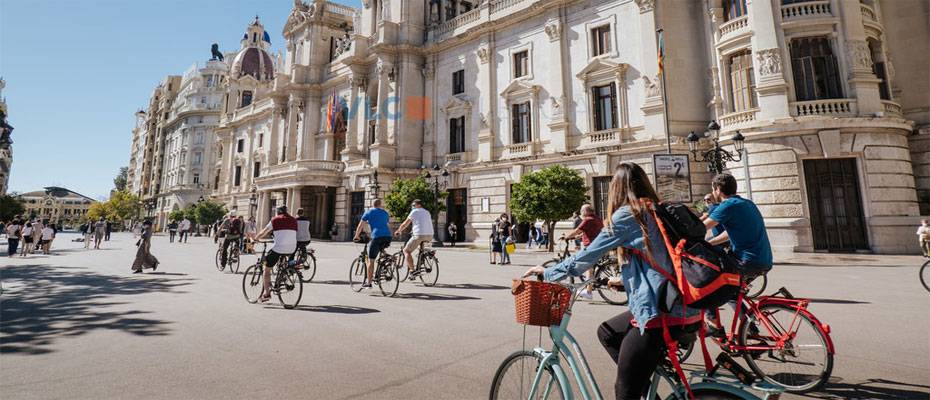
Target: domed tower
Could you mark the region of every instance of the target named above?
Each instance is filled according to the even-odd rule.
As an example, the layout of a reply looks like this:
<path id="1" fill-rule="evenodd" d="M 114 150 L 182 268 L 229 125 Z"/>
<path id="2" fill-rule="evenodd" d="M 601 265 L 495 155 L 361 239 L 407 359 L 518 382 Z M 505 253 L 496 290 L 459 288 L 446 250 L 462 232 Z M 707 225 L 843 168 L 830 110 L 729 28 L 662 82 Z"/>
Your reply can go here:
<path id="1" fill-rule="evenodd" d="M 268 54 L 267 50 L 270 46 L 270 36 L 265 30 L 257 15 L 255 19 L 249 26 L 241 41 L 241 50 L 235 58 L 231 67 L 231 77 L 238 78 L 248 75 L 260 81 L 271 81 L 274 77 L 274 65 L 273 58 Z"/>

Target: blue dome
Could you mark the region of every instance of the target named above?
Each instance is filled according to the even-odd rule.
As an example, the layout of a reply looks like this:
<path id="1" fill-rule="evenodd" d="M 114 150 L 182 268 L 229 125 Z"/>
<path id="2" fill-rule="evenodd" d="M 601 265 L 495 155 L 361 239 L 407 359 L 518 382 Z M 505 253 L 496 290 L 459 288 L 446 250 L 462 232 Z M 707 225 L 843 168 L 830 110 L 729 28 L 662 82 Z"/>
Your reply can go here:
<path id="1" fill-rule="evenodd" d="M 264 31 L 263 34 L 263 41 L 268 42 L 266 43 L 271 43 L 270 35 L 269 35 L 267 31 Z"/>

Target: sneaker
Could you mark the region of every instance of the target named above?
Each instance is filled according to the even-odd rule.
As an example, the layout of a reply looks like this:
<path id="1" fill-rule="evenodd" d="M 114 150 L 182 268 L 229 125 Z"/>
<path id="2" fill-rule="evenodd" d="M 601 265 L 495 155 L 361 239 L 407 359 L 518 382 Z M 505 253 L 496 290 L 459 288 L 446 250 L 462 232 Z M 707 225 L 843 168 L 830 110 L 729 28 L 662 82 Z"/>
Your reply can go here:
<path id="1" fill-rule="evenodd" d="M 586 289 L 583 289 L 579 294 L 580 297 L 583 298 L 587 300 L 591 300 L 593 299 L 593 295 L 590 290 Z"/>
<path id="2" fill-rule="evenodd" d="M 726 337 L 726 333 L 724 329 L 717 328 L 714 323 L 707 323 L 706 334 L 707 337 L 718 338 L 722 339 Z"/>
<path id="3" fill-rule="evenodd" d="M 362 288 L 371 288 L 372 286 L 373 285 L 369 282 L 366 282 L 361 285 Z"/>

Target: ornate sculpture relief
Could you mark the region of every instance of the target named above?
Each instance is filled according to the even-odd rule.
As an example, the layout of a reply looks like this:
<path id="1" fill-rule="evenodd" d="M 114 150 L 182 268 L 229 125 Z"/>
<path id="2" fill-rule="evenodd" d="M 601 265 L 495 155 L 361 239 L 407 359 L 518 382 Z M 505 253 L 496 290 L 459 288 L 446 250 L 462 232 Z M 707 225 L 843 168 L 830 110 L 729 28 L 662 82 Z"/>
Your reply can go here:
<path id="1" fill-rule="evenodd" d="M 859 69 L 870 70 L 872 65 L 871 53 L 866 42 L 859 40 L 849 40 L 846 45 L 847 55 L 854 69 Z"/>
<path id="2" fill-rule="evenodd" d="M 557 20 L 551 20 L 546 23 L 544 29 L 545 32 L 548 36 L 550 41 L 556 41 L 560 39 L 561 29 L 561 23 Z"/>
<path id="3" fill-rule="evenodd" d="M 645 88 L 645 94 L 647 98 L 660 96 L 660 83 L 658 73 L 654 78 L 650 78 L 644 75 L 642 78 Z"/>
<path id="4" fill-rule="evenodd" d="M 644 13 L 649 12 L 654 10 L 655 4 L 655 0 L 635 0 L 635 1 L 639 7 L 641 13 Z"/>
<path id="5" fill-rule="evenodd" d="M 371 0 L 362 0 L 362 3 L 365 9 L 370 8 L 371 4 Z"/>
<path id="6" fill-rule="evenodd" d="M 428 62 L 421 68 L 421 72 L 424 78 L 428 79 L 432 79 L 434 77 L 435 71 L 433 64 Z"/>
<path id="7" fill-rule="evenodd" d="M 782 65 L 780 52 L 778 48 L 768 49 L 760 50 L 756 52 L 756 57 L 759 67 L 760 75 L 764 77 L 774 75 L 780 75 L 782 72 Z"/>
<path id="8" fill-rule="evenodd" d="M 479 58 L 481 63 L 486 63 L 489 61 L 490 55 L 490 51 L 487 45 L 482 45 L 477 49 L 477 54 Z"/>
<path id="9" fill-rule="evenodd" d="M 564 97 L 561 98 L 561 100 L 553 97 L 551 98 L 550 99 L 550 113 L 553 115 L 559 115 L 561 114 L 561 110 L 562 102 L 564 101 Z"/>
<path id="10" fill-rule="evenodd" d="M 488 126 L 488 119 L 486 113 L 479 113 L 480 120 L 480 124 L 481 128 L 487 128 Z"/>

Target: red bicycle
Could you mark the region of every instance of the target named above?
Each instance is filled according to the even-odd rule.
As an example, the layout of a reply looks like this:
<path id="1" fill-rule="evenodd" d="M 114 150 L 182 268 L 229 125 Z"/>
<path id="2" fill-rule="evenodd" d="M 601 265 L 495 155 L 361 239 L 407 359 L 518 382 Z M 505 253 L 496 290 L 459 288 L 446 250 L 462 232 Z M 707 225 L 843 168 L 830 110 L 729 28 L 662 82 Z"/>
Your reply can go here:
<path id="1" fill-rule="evenodd" d="M 783 287 L 772 295 L 751 299 L 745 295 L 745 290 L 738 296 L 734 315 L 726 335 L 711 337 L 730 356 L 742 356 L 755 374 L 768 382 L 782 386 L 789 392 L 800 393 L 811 391 L 821 387 L 829 378 L 832 372 L 835 349 L 831 338 L 829 325 L 821 323 L 807 308 L 811 300 L 795 298 Z M 680 358 L 684 360 L 692 352 L 692 347 L 683 351 Z M 720 320 L 720 311 L 716 310 L 717 320 Z"/>

